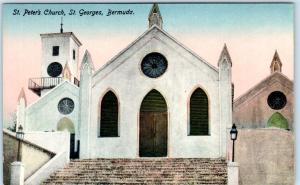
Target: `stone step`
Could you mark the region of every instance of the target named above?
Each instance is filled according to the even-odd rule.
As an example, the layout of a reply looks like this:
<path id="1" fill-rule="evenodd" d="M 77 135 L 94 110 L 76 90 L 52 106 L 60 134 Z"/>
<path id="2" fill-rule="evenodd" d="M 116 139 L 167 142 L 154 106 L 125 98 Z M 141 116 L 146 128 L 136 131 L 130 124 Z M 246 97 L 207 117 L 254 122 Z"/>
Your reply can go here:
<path id="1" fill-rule="evenodd" d="M 121 176 L 123 175 L 117 176 L 101 176 L 91 175 L 89 176 L 85 176 L 75 177 L 77 178 L 67 176 L 65 177 L 59 176 L 55 177 L 51 177 L 50 180 L 53 179 L 59 180 L 60 179 L 69 180 L 67 179 L 77 180 L 93 178 L 94 180 L 113 179 L 131 179 L 135 180 L 135 178 L 138 178 L 140 180 L 152 180 L 156 178 L 160 178 L 166 180 L 169 178 L 172 179 L 176 178 L 177 179 L 199 179 L 204 180 L 206 179 L 211 181 L 214 180 L 222 180 L 224 175 L 221 177 L 203 176 L 188 176 L 190 177 L 178 176 L 174 175 L 170 176 L 149 176 L 145 177 L 137 176 Z"/>
<path id="2" fill-rule="evenodd" d="M 83 168 L 81 169 L 65 168 L 64 171 L 75 171 L 73 172 L 85 170 L 88 171 L 92 171 L 97 170 L 95 171 L 101 170 L 105 170 L 116 171 L 120 170 L 125 171 L 131 171 L 131 172 L 143 170 L 152 170 L 167 171 L 171 170 L 172 171 L 220 171 L 218 170 L 222 171 L 225 166 L 224 167 L 216 168 L 141 168 L 143 167 L 137 168 L 132 167 L 128 168 L 124 167 L 106 168 L 105 167 L 99 168 Z"/>
<path id="3" fill-rule="evenodd" d="M 106 159 L 95 159 L 73 160 L 63 169 L 52 174 L 43 184 L 120 184 L 192 184 L 223 185 L 227 184 L 227 162 L 223 159 L 209 159 L 187 158 L 150 158 L 128 159 Z"/>

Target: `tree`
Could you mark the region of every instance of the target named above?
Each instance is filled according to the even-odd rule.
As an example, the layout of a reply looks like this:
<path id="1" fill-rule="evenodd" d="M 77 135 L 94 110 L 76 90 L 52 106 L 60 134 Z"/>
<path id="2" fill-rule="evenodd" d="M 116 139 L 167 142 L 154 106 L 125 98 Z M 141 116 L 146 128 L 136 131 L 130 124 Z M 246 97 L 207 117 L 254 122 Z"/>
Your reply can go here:
<path id="1" fill-rule="evenodd" d="M 10 118 L 8 122 L 8 126 L 7 129 L 13 132 L 16 132 L 17 119 L 17 115 L 16 112 L 12 112 L 14 113 L 10 113 Z"/>

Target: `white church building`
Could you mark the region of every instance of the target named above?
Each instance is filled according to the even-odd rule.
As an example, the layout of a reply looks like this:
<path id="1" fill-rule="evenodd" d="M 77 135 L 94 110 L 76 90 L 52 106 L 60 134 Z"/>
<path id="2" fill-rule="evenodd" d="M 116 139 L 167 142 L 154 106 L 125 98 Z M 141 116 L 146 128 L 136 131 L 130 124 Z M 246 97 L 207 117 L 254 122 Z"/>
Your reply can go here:
<path id="1" fill-rule="evenodd" d="M 22 90 L 18 101 L 17 114 L 17 126 L 22 125 L 25 131 L 44 131 L 51 132 L 67 130 L 71 133 L 71 157 L 83 159 L 92 158 L 129 158 L 152 157 L 185 158 L 227 158 L 227 139 L 232 123 L 232 90 L 231 71 L 232 63 L 226 44 L 220 54 L 217 68 L 213 66 L 179 42 L 163 29 L 163 21 L 158 5 L 154 4 L 149 15 L 149 28 L 139 37 L 99 69 L 94 69 L 93 62 L 97 60 L 86 50 L 82 60 L 79 59 L 79 51 L 82 44 L 73 32 L 64 32 L 62 28 L 60 33 L 53 33 L 41 34 L 42 54 L 41 77 L 29 79 L 29 88 L 41 98 L 27 106 L 25 95 Z"/>

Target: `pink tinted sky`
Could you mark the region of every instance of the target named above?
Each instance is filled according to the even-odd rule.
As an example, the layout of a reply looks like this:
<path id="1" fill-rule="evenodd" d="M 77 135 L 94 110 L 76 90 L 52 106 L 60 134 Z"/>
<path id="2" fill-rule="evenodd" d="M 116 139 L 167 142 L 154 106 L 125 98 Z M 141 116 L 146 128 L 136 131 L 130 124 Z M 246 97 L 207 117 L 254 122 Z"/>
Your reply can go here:
<path id="1" fill-rule="evenodd" d="M 235 87 L 235 96 L 236 98 L 245 92 L 270 74 L 269 66 L 276 48 L 283 64 L 283 73 L 288 77 L 293 80 L 294 48 L 293 32 L 291 30 L 285 31 L 270 31 L 270 29 L 247 32 L 224 32 L 220 31 L 214 32 L 208 32 L 200 34 L 192 31 L 174 29 L 171 31 L 165 30 L 182 43 L 214 66 L 217 66 L 217 61 L 225 41 L 228 47 L 233 63 L 233 70 L 232 74 Z M 16 35 L 5 32 L 3 34 L 3 85 L 4 119 L 8 118 L 9 113 L 15 111 L 19 93 L 22 87 L 24 87 L 28 103 L 28 105 L 39 98 L 27 88 L 28 84 L 28 79 L 32 77 L 40 77 L 41 55 L 41 45 L 40 38 L 38 34 L 32 37 L 28 37 L 20 35 Z M 91 36 L 91 34 L 81 34 L 83 31 L 76 32 L 76 30 L 66 30 L 73 31 L 81 41 L 83 45 L 80 52 L 80 59 L 82 59 L 84 51 L 88 49 L 92 56 L 96 69 L 100 67 L 138 37 L 144 31 L 138 31 L 130 33 L 107 32 L 106 34 L 99 34 Z"/>
<path id="2" fill-rule="evenodd" d="M 241 36 L 227 37 L 226 41 L 233 63 L 233 81 L 235 84 L 235 97 L 239 96 L 265 77 L 270 74 L 269 66 L 276 48 L 283 63 L 283 73 L 293 80 L 293 38 L 289 35 L 270 35 Z M 4 37 L 3 42 L 4 80 L 4 107 L 5 115 L 10 112 L 15 111 L 17 99 L 21 88 L 24 87 L 27 98 L 29 104 L 38 98 L 37 96 L 27 89 L 28 79 L 31 77 L 40 77 L 40 72 L 41 44 L 38 35 L 36 40 L 21 38 L 23 39 L 16 38 Z M 107 61 L 134 40 L 133 36 L 131 37 L 119 35 L 118 37 L 110 38 L 100 36 L 96 39 L 92 39 L 82 40 L 83 44 L 80 54 L 81 59 L 85 49 L 89 50 L 92 56 L 96 69 L 100 67 Z M 212 34 L 203 36 L 187 35 L 178 33 L 176 37 L 182 43 L 190 48 L 203 58 L 215 66 L 217 66 L 217 62 L 219 55 L 224 43 L 224 39 L 220 36 Z M 104 44 L 99 48 L 99 40 Z"/>

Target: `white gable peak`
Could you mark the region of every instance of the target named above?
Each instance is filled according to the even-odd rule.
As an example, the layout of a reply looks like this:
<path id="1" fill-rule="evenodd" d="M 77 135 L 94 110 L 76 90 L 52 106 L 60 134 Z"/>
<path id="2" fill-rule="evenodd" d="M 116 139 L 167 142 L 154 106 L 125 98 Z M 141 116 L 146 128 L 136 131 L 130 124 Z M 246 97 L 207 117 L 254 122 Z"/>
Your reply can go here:
<path id="1" fill-rule="evenodd" d="M 81 64 L 80 70 L 90 69 L 94 70 L 94 66 L 90 53 L 89 54 L 88 50 L 86 50 Z"/>
<path id="2" fill-rule="evenodd" d="M 218 62 L 218 66 L 223 63 L 230 64 L 231 67 L 232 65 L 232 63 L 230 55 L 227 48 L 226 43 L 225 43 L 219 58 Z"/>

